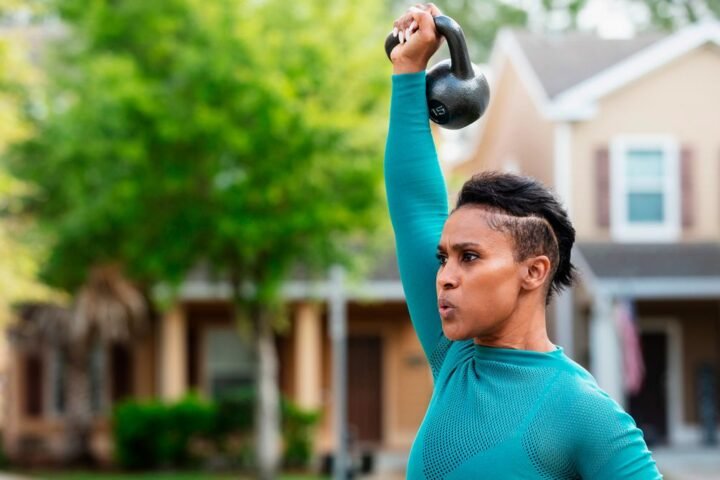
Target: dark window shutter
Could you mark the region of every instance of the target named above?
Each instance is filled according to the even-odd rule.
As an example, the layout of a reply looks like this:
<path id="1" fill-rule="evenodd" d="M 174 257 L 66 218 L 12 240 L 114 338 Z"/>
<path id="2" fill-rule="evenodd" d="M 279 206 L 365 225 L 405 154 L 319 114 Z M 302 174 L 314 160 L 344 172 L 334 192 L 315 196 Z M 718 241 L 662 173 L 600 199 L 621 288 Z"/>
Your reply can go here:
<path id="1" fill-rule="evenodd" d="M 596 218 L 599 227 L 609 227 L 610 223 L 610 175 L 609 152 L 608 147 L 602 147 L 595 150 L 595 167 L 596 189 Z"/>
<path id="2" fill-rule="evenodd" d="M 132 352 L 129 346 L 122 344 L 114 343 L 111 348 L 111 367 L 112 375 L 111 392 L 113 404 L 118 403 L 131 395 L 133 391 L 133 363 Z"/>
<path id="3" fill-rule="evenodd" d="M 43 379 L 44 381 L 42 357 L 38 354 L 32 353 L 24 357 L 24 407 L 25 414 L 29 417 L 40 417 L 43 412 Z"/>
<path id="4" fill-rule="evenodd" d="M 687 228 L 694 224 L 694 204 L 693 199 L 694 195 L 692 174 L 693 170 L 693 150 L 686 146 L 682 146 L 680 154 L 681 205 L 682 226 Z"/>

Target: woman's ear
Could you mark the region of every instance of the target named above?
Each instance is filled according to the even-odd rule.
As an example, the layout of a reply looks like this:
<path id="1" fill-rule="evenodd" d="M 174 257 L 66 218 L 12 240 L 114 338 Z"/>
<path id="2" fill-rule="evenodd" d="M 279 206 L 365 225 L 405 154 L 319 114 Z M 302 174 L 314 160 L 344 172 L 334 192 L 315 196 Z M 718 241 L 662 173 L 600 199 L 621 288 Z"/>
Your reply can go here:
<path id="1" fill-rule="evenodd" d="M 551 268 L 551 263 L 548 257 L 544 255 L 527 258 L 524 262 L 526 267 L 522 281 L 522 287 L 526 290 L 533 290 L 543 286 L 548 280 Z"/>

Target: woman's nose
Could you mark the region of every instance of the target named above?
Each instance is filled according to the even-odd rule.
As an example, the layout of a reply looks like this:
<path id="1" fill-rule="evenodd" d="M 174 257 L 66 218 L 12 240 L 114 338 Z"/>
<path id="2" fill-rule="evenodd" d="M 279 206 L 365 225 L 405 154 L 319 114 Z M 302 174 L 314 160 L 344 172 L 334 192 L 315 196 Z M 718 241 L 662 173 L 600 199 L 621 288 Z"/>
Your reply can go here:
<path id="1" fill-rule="evenodd" d="M 456 271 L 450 263 L 448 262 L 440 268 L 437 275 L 437 284 L 438 288 L 447 289 L 451 289 L 457 287 L 458 283 L 458 276 Z"/>

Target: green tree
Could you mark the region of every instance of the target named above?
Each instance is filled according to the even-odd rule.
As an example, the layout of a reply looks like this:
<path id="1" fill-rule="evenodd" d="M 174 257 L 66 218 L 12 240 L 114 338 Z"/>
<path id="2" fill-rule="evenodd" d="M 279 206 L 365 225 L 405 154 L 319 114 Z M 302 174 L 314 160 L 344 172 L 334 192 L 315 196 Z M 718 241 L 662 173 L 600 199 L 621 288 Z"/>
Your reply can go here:
<path id="1" fill-rule="evenodd" d="M 167 0 L 160 2 L 141 0 L 58 0 L 51 3 L 69 30 L 58 47 L 52 49 L 46 67 L 47 85 L 42 102 L 27 109 L 36 134 L 12 150 L 13 171 L 33 187 L 24 198 L 25 211 L 34 213 L 41 231 L 52 239 L 52 249 L 42 274 L 49 283 L 76 293 L 94 267 L 116 264 L 147 293 L 160 285 L 178 286 L 188 271 L 202 262 L 231 285 L 238 319 L 249 322 L 258 354 L 257 451 L 260 478 L 272 478 L 277 464 L 278 403 L 276 354 L 273 349 L 273 328 L 283 321 L 280 287 L 298 262 L 312 271 L 324 270 L 331 262 L 349 259 L 347 245 L 375 226 L 380 215 L 380 162 L 385 127 L 388 64 L 382 49 L 385 17 L 382 2 L 318 1 Z"/>
<path id="2" fill-rule="evenodd" d="M 37 74 L 27 61 L 21 40 L 21 32 L 9 32 L 0 38 L 0 327 L 4 327 L 10 319 L 10 308 L 13 303 L 24 300 L 36 300 L 52 298 L 61 299 L 58 295 L 37 281 L 36 277 L 40 262 L 43 257 L 43 246 L 37 239 L 26 235 L 27 219 L 21 216 L 17 217 L 13 215 L 17 210 L 18 204 L 12 199 L 27 189 L 26 185 L 10 175 L 1 157 L 10 143 L 26 138 L 29 133 L 29 126 L 22 118 L 22 85 L 31 86 L 37 83 Z M 0 15 L 15 5 L 3 0 L 0 4 Z"/>
<path id="3" fill-rule="evenodd" d="M 650 13 L 652 25 L 665 30 L 674 30 L 685 25 L 698 22 L 710 18 L 720 18 L 720 0 L 641 0 L 647 7 Z"/>
<path id="4" fill-rule="evenodd" d="M 650 22 L 637 26 L 641 29 L 658 30 L 675 30 L 684 26 L 711 18 L 717 19 L 720 15 L 720 0 L 625 0 L 626 5 L 641 5 L 646 7 Z M 567 28 L 572 29 L 577 27 L 576 22 L 578 14 L 588 4 L 590 0 L 542 0 L 544 11 L 564 12 L 569 20 Z"/>

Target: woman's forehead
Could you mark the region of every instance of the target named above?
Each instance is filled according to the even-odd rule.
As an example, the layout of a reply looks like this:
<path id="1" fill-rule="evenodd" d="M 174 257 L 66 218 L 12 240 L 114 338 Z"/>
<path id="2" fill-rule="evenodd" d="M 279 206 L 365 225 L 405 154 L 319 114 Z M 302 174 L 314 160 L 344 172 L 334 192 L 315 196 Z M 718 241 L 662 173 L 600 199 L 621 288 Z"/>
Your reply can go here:
<path id="1" fill-rule="evenodd" d="M 491 227 L 493 220 L 497 220 L 496 215 L 508 216 L 477 207 L 468 208 L 463 207 L 454 211 L 448 218 L 443 229 L 440 243 L 443 248 L 449 249 L 455 245 L 474 243 L 480 246 L 492 247 L 501 244 L 511 244 L 512 240 L 508 233 Z"/>

